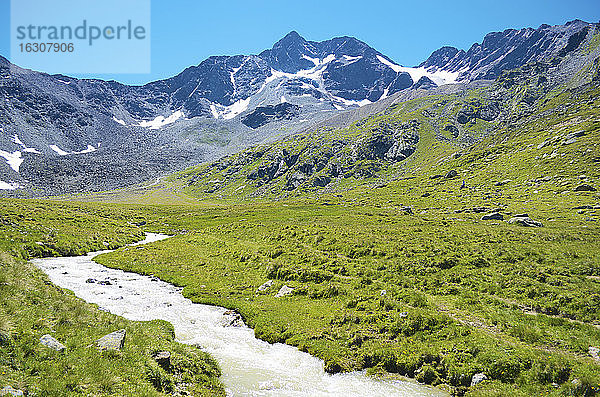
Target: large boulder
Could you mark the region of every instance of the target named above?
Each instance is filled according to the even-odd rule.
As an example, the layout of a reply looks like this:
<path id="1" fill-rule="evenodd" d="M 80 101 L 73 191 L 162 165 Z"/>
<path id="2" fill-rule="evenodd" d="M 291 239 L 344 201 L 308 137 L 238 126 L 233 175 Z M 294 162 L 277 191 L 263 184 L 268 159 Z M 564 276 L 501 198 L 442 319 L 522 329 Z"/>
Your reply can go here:
<path id="1" fill-rule="evenodd" d="M 96 341 L 97 346 L 99 350 L 119 350 L 123 347 L 126 334 L 126 329 L 120 329 L 122 330 L 115 331 L 104 336 Z"/>
<path id="2" fill-rule="evenodd" d="M 457 138 L 459 134 L 460 131 L 459 130 L 455 125 L 449 124 L 444 127 L 444 130 L 450 132 L 454 138 Z"/>
<path id="3" fill-rule="evenodd" d="M 481 220 L 503 220 L 503 215 L 497 212 L 491 212 L 493 213 L 486 214 L 482 216 Z"/>
<path id="4" fill-rule="evenodd" d="M 223 315 L 225 319 L 225 326 L 232 327 L 240 327 L 244 325 L 241 315 L 234 310 L 228 310 L 223 313 Z"/>
<path id="5" fill-rule="evenodd" d="M 512 218 L 507 222 L 510 224 L 515 224 L 526 227 L 543 227 L 543 224 L 540 222 L 532 219 L 526 214 L 519 214 Z"/>
<path id="6" fill-rule="evenodd" d="M 46 334 L 47 335 L 43 335 L 40 339 L 40 343 L 45 346 L 56 351 L 61 352 L 65 350 L 67 348 L 63 344 L 56 339 L 50 335 Z"/>

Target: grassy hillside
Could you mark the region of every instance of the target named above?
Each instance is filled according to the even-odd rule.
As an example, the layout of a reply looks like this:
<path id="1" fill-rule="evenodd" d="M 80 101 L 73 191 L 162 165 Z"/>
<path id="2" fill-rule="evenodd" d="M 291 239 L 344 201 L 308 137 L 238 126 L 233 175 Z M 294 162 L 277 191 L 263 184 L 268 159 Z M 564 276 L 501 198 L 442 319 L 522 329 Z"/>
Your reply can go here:
<path id="1" fill-rule="evenodd" d="M 97 306 L 84 303 L 70 292 L 53 286 L 39 269 L 24 260 L 36 256 L 74 255 L 97 249 L 115 248 L 143 237 L 140 229 L 125 222 L 118 210 L 96 208 L 92 212 L 83 207 L 42 202 L 1 200 L 0 221 L 3 225 L 0 235 L 0 387 L 10 385 L 31 395 L 57 396 L 74 395 L 140 395 L 149 396 L 172 395 L 177 389 L 186 390 L 192 395 L 224 395 L 224 390 L 218 379 L 220 373 L 217 365 L 205 352 L 175 342 L 173 327 L 164 321 L 141 322 L 129 321 L 100 310 Z M 94 348 L 94 341 L 106 334 L 124 328 L 128 334 L 122 351 L 101 353 Z M 155 351 L 169 350 L 172 354 L 173 369 L 168 374 L 151 358 Z M 67 347 L 61 354 L 41 345 L 39 340 L 43 334 L 51 334 Z"/>

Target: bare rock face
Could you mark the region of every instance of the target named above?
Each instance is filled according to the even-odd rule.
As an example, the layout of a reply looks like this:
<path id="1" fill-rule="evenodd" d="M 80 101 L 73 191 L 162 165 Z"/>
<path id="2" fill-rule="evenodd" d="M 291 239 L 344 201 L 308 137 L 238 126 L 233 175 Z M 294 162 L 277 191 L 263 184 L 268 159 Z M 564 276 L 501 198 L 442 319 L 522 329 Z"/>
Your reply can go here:
<path id="1" fill-rule="evenodd" d="M 121 330 L 115 331 L 102 337 L 102 338 L 98 339 L 96 343 L 99 350 L 119 350 L 123 347 L 126 334 L 126 330 L 122 329 Z"/>
<path id="2" fill-rule="evenodd" d="M 257 107 L 253 112 L 245 116 L 241 120 L 242 123 L 250 128 L 255 129 L 273 121 L 284 120 L 290 120 L 299 115 L 300 106 L 285 102 L 275 105 L 269 105 Z"/>
<path id="3" fill-rule="evenodd" d="M 286 285 L 285 285 L 281 287 L 281 288 L 275 296 L 276 297 L 281 297 L 289 295 L 293 294 L 294 288 L 289 287 Z"/>
<path id="4" fill-rule="evenodd" d="M 61 352 L 65 350 L 66 348 L 63 344 L 56 339 L 50 335 L 46 334 L 47 335 L 43 335 L 40 339 L 40 343 L 45 346 L 56 351 Z"/>

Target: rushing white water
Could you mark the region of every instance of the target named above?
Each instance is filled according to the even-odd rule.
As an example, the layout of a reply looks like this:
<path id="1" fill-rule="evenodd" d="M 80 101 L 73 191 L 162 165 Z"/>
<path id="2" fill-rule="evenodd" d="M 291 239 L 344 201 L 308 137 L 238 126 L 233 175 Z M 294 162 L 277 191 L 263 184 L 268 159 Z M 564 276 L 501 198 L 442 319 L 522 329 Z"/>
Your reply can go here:
<path id="1" fill-rule="evenodd" d="M 167 320 L 174 325 L 177 341 L 188 344 L 197 344 L 217 359 L 222 370 L 222 380 L 229 396 L 390 396 L 439 397 L 448 395 L 435 389 L 409 381 L 372 378 L 361 372 L 330 375 L 325 372 L 322 361 L 293 347 L 283 344 L 270 344 L 255 338 L 253 330 L 243 325 L 236 327 L 226 325 L 232 319 L 224 315 L 226 308 L 195 304 L 181 295 L 181 289 L 152 277 L 108 268 L 94 262 L 92 258 L 101 253 L 111 251 L 100 251 L 82 256 L 35 259 L 31 262 L 48 274 L 52 282 L 61 287 L 69 289 L 85 301 L 98 304 L 101 308 L 131 320 L 143 321 L 157 319 Z M 138 244 L 154 242 L 169 236 L 149 233 L 146 239 Z M 110 285 L 85 282 L 90 278 L 99 281 L 110 280 Z"/>

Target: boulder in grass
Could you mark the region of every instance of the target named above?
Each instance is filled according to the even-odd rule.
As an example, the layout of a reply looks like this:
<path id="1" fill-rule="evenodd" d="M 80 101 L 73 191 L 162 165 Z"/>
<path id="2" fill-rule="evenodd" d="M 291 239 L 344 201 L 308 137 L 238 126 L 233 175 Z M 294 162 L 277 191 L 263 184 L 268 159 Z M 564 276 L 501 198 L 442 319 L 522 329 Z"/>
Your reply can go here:
<path id="1" fill-rule="evenodd" d="M 158 364 L 160 366 L 166 371 L 169 371 L 171 367 L 171 353 L 168 351 L 161 351 L 156 353 L 153 357 L 154 359 Z"/>
<path id="2" fill-rule="evenodd" d="M 478 373 L 474 375 L 473 376 L 471 382 L 471 387 L 472 387 L 488 379 L 486 375 L 483 373 Z"/>
<path id="3" fill-rule="evenodd" d="M 281 297 L 293 294 L 294 288 L 288 287 L 287 285 L 283 285 L 275 296 L 276 297 Z"/>
<path id="4" fill-rule="evenodd" d="M 600 348 L 590 346 L 588 351 L 591 357 L 595 360 L 599 362 L 600 362 Z"/>
<path id="5" fill-rule="evenodd" d="M 526 227 L 543 227 L 543 224 L 541 222 L 533 220 L 526 214 L 519 214 L 512 218 L 507 222 L 510 224 L 515 224 Z"/>
<path id="6" fill-rule="evenodd" d="M 506 180 L 499 181 L 493 184 L 496 186 L 503 186 L 511 182 L 513 180 L 509 179 L 504 179 Z"/>
<path id="7" fill-rule="evenodd" d="M 458 174 L 456 170 L 450 170 L 445 176 L 446 179 L 448 179 L 456 177 Z"/>
<path id="8" fill-rule="evenodd" d="M 482 216 L 481 220 L 503 220 L 503 215 L 497 212 L 491 212 L 493 213 L 486 214 Z"/>
<path id="9" fill-rule="evenodd" d="M 97 346 L 99 350 L 119 350 L 123 347 L 126 334 L 126 329 L 120 329 L 122 330 L 115 331 L 111 333 L 104 336 L 96 341 Z"/>
<path id="10" fill-rule="evenodd" d="M 0 396 L 8 396 L 15 397 L 24 396 L 24 392 L 20 390 L 16 389 L 15 389 L 11 386 L 5 386 L 4 388 L 0 389 Z"/>
<path id="11" fill-rule="evenodd" d="M 584 184 L 577 186 L 574 190 L 574 191 L 579 192 L 592 192 L 598 190 L 592 186 L 588 184 Z"/>
<path id="12" fill-rule="evenodd" d="M 244 325 L 243 320 L 240 314 L 233 310 L 227 310 L 227 311 L 223 313 L 223 314 L 225 318 L 225 326 L 232 327 L 239 327 Z"/>
<path id="13" fill-rule="evenodd" d="M 261 292 L 265 291 L 270 288 L 273 284 L 273 280 L 268 280 L 260 286 L 258 287 L 257 292 Z"/>
<path id="14" fill-rule="evenodd" d="M 66 348 L 63 344 L 56 339 L 50 335 L 46 334 L 47 335 L 43 335 L 40 339 L 40 343 L 45 346 L 56 351 L 61 352 L 65 350 Z"/>

